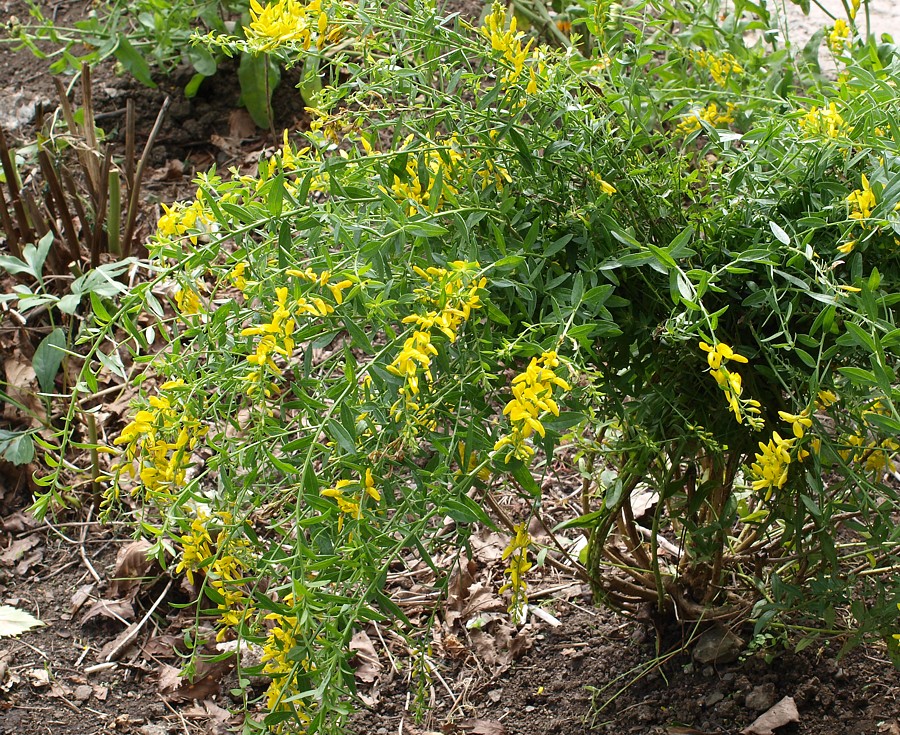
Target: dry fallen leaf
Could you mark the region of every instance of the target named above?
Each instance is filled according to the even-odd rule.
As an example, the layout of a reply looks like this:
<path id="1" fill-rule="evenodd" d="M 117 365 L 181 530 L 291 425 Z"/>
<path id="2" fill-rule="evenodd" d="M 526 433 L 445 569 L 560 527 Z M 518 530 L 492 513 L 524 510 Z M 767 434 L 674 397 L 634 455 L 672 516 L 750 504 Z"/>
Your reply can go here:
<path id="1" fill-rule="evenodd" d="M 81 620 L 82 625 L 96 616 L 100 616 L 126 623 L 130 621 L 134 618 L 134 611 L 133 602 L 126 600 L 109 600 L 101 599 L 93 603 L 82 615 Z"/>
<path id="2" fill-rule="evenodd" d="M 180 701 L 203 700 L 219 693 L 221 686 L 221 677 L 232 667 L 226 662 L 207 663 L 199 660 L 196 667 L 196 673 L 193 682 L 182 676 L 178 668 L 165 664 L 161 665 L 158 686 L 158 690 L 166 701 Z"/>
<path id="3" fill-rule="evenodd" d="M 476 718 L 469 718 L 456 723 L 448 723 L 441 728 L 446 735 L 506 735 L 506 727 L 499 721 Z"/>
<path id="4" fill-rule="evenodd" d="M 33 534 L 13 541 L 0 555 L 0 564 L 7 566 L 11 566 L 15 564 L 25 557 L 26 553 L 42 542 L 40 538 L 37 534 Z"/>
<path id="5" fill-rule="evenodd" d="M 790 723 L 796 723 L 800 721 L 798 710 L 792 697 L 786 696 L 758 718 L 749 726 L 741 731 L 742 735 L 774 735 L 775 730 Z"/>
<path id="6" fill-rule="evenodd" d="M 151 546 L 150 542 L 142 538 L 130 543 L 118 550 L 113 578 L 108 593 L 111 598 L 134 598 L 144 578 L 157 575 L 150 575 L 151 570 L 158 567 L 156 560 L 147 558 L 147 552 Z"/>
<path id="7" fill-rule="evenodd" d="M 14 636 L 27 631 L 35 627 L 44 626 L 43 622 L 26 612 L 7 605 L 4 605 L 0 607 L 0 638 Z"/>
<path id="8" fill-rule="evenodd" d="M 364 683 L 373 683 L 379 678 L 382 666 L 371 639 L 365 631 L 361 630 L 354 634 L 349 647 L 355 654 L 355 677 Z"/>

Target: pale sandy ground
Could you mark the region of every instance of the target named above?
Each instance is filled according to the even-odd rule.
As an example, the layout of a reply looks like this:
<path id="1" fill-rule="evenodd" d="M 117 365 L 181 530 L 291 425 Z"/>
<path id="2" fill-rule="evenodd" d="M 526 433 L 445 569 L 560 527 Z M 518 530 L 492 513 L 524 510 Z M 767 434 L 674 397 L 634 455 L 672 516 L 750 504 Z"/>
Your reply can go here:
<path id="1" fill-rule="evenodd" d="M 791 41 L 796 45 L 803 46 L 810 37 L 820 28 L 833 25 L 833 20 L 819 7 L 812 3 L 809 15 L 805 16 L 799 6 L 785 0 L 776 0 L 768 5 L 781 10 L 782 16 L 786 18 Z M 869 5 L 870 27 L 868 31 L 879 40 L 883 33 L 891 34 L 896 41 L 900 41 L 900 2 L 896 0 L 870 0 Z M 838 0 L 820 0 L 821 6 L 835 17 L 846 18 L 842 3 Z M 861 6 L 856 19 L 861 33 L 867 33 L 865 7 Z"/>

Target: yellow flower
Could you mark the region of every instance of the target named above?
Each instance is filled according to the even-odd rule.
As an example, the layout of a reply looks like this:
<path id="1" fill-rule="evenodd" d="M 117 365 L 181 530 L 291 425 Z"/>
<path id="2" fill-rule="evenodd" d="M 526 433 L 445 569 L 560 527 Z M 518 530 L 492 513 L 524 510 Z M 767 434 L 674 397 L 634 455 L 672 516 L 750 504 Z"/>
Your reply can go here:
<path id="1" fill-rule="evenodd" d="M 305 50 L 309 50 L 311 43 L 310 21 L 308 14 L 310 9 L 296 0 L 281 0 L 271 5 L 261 6 L 257 0 L 250 0 L 251 23 L 244 28 L 245 34 L 253 49 L 261 52 L 270 51 L 284 44 L 298 44 Z"/>
<path id="2" fill-rule="evenodd" d="M 502 554 L 502 560 L 508 560 L 508 565 L 504 573 L 510 579 L 499 590 L 500 595 L 507 590 L 512 590 L 512 597 L 509 609 L 514 621 L 518 622 L 522 618 L 527 602 L 527 583 L 525 579 L 526 573 L 533 567 L 528 558 L 528 551 L 532 542 L 524 523 L 514 525 L 514 535 Z"/>
<path id="3" fill-rule="evenodd" d="M 747 358 L 733 351 L 731 347 L 725 343 L 719 342 L 713 347 L 702 341 L 698 345 L 704 351 L 708 353 L 707 358 L 708 363 L 711 370 L 718 370 L 724 361 L 730 360 L 741 363 L 748 363 Z"/>
<path id="4" fill-rule="evenodd" d="M 534 450 L 526 441 L 535 433 L 542 437 L 547 434 L 540 417 L 547 413 L 559 416 L 559 408 L 553 397 L 554 386 L 567 392 L 571 389 L 568 383 L 552 371 L 560 362 L 555 352 L 549 351 L 536 358 L 532 359 L 524 372 L 514 378 L 512 386 L 512 398 L 503 409 L 503 415 L 508 415 L 513 430 L 495 443 L 494 452 L 503 453 L 507 462 L 514 457 L 523 461 L 529 461 L 534 455 Z"/>
<path id="5" fill-rule="evenodd" d="M 816 402 L 816 408 L 819 410 L 824 410 L 839 400 L 837 394 L 829 390 L 820 390 L 817 395 Z"/>
<path id="6" fill-rule="evenodd" d="M 500 81 L 507 85 L 514 84 L 524 71 L 524 67 L 533 39 L 523 46 L 522 39 L 526 35 L 517 29 L 517 20 L 514 15 L 511 19 L 507 28 L 506 11 L 499 2 L 495 2 L 480 31 L 485 38 L 490 41 L 492 50 L 501 53 L 503 61 L 510 67 Z"/>
<path id="7" fill-rule="evenodd" d="M 242 261 L 237 263 L 234 267 L 228 274 L 228 279 L 233 283 L 235 287 L 243 293 L 247 287 L 247 280 L 244 274 L 247 268 L 247 263 Z"/>
<path id="8" fill-rule="evenodd" d="M 835 102 L 830 102 L 828 108 L 820 108 L 813 106 L 805 116 L 801 117 L 798 121 L 800 128 L 808 135 L 820 135 L 832 138 L 836 138 L 847 134 L 849 127 L 837 110 Z"/>
<path id="9" fill-rule="evenodd" d="M 766 490 L 765 500 L 770 497 L 773 490 L 782 488 L 786 483 L 788 476 L 788 469 L 791 462 L 790 450 L 795 439 L 782 439 L 777 432 L 773 432 L 770 440 L 766 444 L 759 442 L 761 452 L 756 454 L 756 462 L 752 464 L 751 469 L 757 479 L 753 481 L 752 486 L 755 490 Z"/>
<path id="10" fill-rule="evenodd" d="M 735 107 L 732 103 L 728 103 L 726 110 L 720 112 L 716 103 L 711 103 L 699 111 L 686 117 L 676 128 L 676 132 L 682 134 L 689 134 L 698 130 L 702 127 L 701 120 L 707 122 L 714 127 L 720 127 L 734 122 L 734 118 L 733 114 Z"/>
<path id="11" fill-rule="evenodd" d="M 405 379 L 410 392 L 414 395 L 419 394 L 419 372 L 422 371 L 429 383 L 433 380 L 430 368 L 432 356 L 438 355 L 438 351 L 431 343 L 431 333 L 424 331 L 416 330 L 411 337 L 407 338 L 400 353 L 387 368 L 391 372 Z"/>
<path id="12" fill-rule="evenodd" d="M 856 240 L 851 240 L 836 247 L 836 249 L 843 254 L 849 254 L 853 250 L 856 245 Z"/>
<path id="13" fill-rule="evenodd" d="M 179 312 L 184 316 L 194 315 L 200 313 L 202 305 L 199 296 L 194 290 L 181 288 L 175 294 L 175 299 Z"/>
<path id="14" fill-rule="evenodd" d="M 846 21 L 841 18 L 837 18 L 833 27 L 828 37 L 828 46 L 834 55 L 838 55 L 842 53 L 845 47 L 850 34 L 850 29 Z"/>
<path id="15" fill-rule="evenodd" d="M 861 182 L 862 188 L 855 190 L 847 197 L 847 201 L 850 206 L 850 218 L 860 221 L 870 218 L 874 207 L 878 204 L 867 178 L 864 173 L 861 177 Z"/>
<path id="16" fill-rule="evenodd" d="M 783 411 L 779 411 L 778 414 L 781 419 L 791 424 L 794 435 L 798 439 L 803 437 L 806 429 L 811 428 L 813 423 L 810 417 L 811 410 L 807 407 L 799 414 L 793 414 Z"/>
<path id="17" fill-rule="evenodd" d="M 732 74 L 738 75 L 743 73 L 743 69 L 732 54 L 727 52 L 720 55 L 704 50 L 690 51 L 688 55 L 698 67 L 707 69 L 715 82 L 720 86 L 724 87 Z"/>

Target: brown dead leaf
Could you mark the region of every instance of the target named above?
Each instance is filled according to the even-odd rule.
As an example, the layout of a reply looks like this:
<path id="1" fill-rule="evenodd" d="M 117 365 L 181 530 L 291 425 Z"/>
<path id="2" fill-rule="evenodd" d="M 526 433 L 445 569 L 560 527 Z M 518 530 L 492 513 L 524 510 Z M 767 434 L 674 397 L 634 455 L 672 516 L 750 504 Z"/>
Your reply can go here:
<path id="1" fill-rule="evenodd" d="M 94 617 L 100 616 L 126 623 L 134 619 L 134 610 L 133 603 L 128 600 L 112 600 L 100 599 L 93 603 L 83 614 L 80 621 L 82 625 Z"/>
<path id="2" fill-rule="evenodd" d="M 170 658 L 174 658 L 179 650 L 184 651 L 184 640 L 182 636 L 170 634 L 163 634 L 152 638 L 143 646 L 142 651 L 147 657 Z"/>
<path id="3" fill-rule="evenodd" d="M 147 551 L 152 547 L 148 540 L 141 538 L 130 543 L 118 550 L 114 574 L 108 591 L 111 598 L 132 600 L 136 595 L 144 578 L 152 575 L 155 579 L 156 574 L 151 574 L 151 570 L 159 570 L 157 560 L 147 558 Z"/>
<path id="4" fill-rule="evenodd" d="M 229 115 L 229 138 L 239 140 L 250 138 L 255 136 L 257 131 L 257 127 L 252 118 L 246 109 L 233 109 Z"/>
<path id="5" fill-rule="evenodd" d="M 380 676 L 382 666 L 371 639 L 363 629 L 353 635 L 349 648 L 354 651 L 355 675 L 360 681 L 367 683 L 374 683 Z"/>
<path id="6" fill-rule="evenodd" d="M 22 538 L 14 540 L 0 555 L 0 564 L 7 566 L 12 566 L 25 557 L 26 553 L 42 542 L 39 534 L 33 534 Z"/>
<path id="7" fill-rule="evenodd" d="M 742 735 L 774 735 L 775 730 L 790 723 L 797 723 L 801 720 L 793 697 L 787 696 L 774 705 L 766 712 L 755 720 L 751 725 L 741 731 Z"/>
<path id="8" fill-rule="evenodd" d="M 495 594 L 492 586 L 485 585 L 484 583 L 478 582 L 470 586 L 466 600 L 462 610 L 462 617 L 464 621 L 483 612 L 491 611 L 496 612 L 505 609 L 505 605 L 498 595 Z"/>
<path id="9" fill-rule="evenodd" d="M 195 677 L 193 681 L 182 676 L 178 668 L 164 664 L 160 669 L 158 688 L 159 693 L 169 702 L 178 701 L 204 700 L 220 692 L 222 676 L 232 667 L 226 662 L 206 663 L 201 661 L 197 664 Z"/>
<path id="10" fill-rule="evenodd" d="M 4 519 L 1 524 L 4 531 L 10 534 L 15 533 L 19 533 L 36 527 L 40 524 L 28 513 L 22 511 L 18 511 Z"/>
<path id="11" fill-rule="evenodd" d="M 208 720 L 203 731 L 212 735 L 224 735 L 228 731 L 227 727 L 232 716 L 228 710 L 221 707 L 212 700 L 207 699 L 202 702 L 197 702 L 181 710 L 181 714 L 188 719 L 193 719 Z"/>
<path id="12" fill-rule="evenodd" d="M 900 723 L 896 720 L 892 720 L 892 721 L 880 723 L 878 731 L 879 735 L 900 735 Z"/>
<path id="13" fill-rule="evenodd" d="M 472 536 L 470 541 L 474 557 L 480 562 L 485 565 L 499 561 L 508 542 L 499 534 L 486 529 L 482 529 L 480 532 Z"/>
<path id="14" fill-rule="evenodd" d="M 468 658 L 470 652 L 455 634 L 446 634 L 441 637 L 439 643 L 441 648 L 447 657 L 457 660 L 462 660 Z"/>
<path id="15" fill-rule="evenodd" d="M 43 415 L 41 402 L 37 395 L 38 388 L 35 372 L 32 367 L 30 359 L 24 356 L 20 349 L 15 349 L 10 356 L 4 360 L 3 365 L 6 376 L 5 391 L 13 401 L 4 401 L 2 405 L 4 413 L 9 419 L 15 416 L 20 419 L 25 415 L 21 410 L 14 407 L 15 401 L 31 410 L 29 414 L 35 416 Z M 37 419 L 33 419 L 31 423 L 35 428 L 38 424 Z"/>
<path id="16" fill-rule="evenodd" d="M 456 723 L 448 723 L 441 728 L 446 735 L 506 735 L 506 727 L 499 721 L 476 718 L 469 718 Z"/>
<path id="17" fill-rule="evenodd" d="M 518 629 L 498 620 L 482 629 L 470 631 L 469 635 L 478 656 L 495 677 L 508 669 L 512 662 L 521 656 L 533 646 L 532 627 L 529 623 Z"/>
<path id="18" fill-rule="evenodd" d="M 33 567 L 39 564 L 43 559 L 44 554 L 43 549 L 37 549 L 26 555 L 15 567 L 15 571 L 17 575 L 22 576 L 26 575 L 31 569 Z"/>
<path id="19" fill-rule="evenodd" d="M 92 582 L 91 583 L 87 583 L 78 588 L 72 596 L 71 600 L 70 613 L 73 614 L 77 613 L 88 599 L 94 590 L 96 584 Z"/>
<path id="20" fill-rule="evenodd" d="M 156 181 L 177 181 L 183 178 L 184 174 L 184 164 L 181 160 L 175 159 L 169 159 L 163 167 L 153 170 L 151 178 Z"/>

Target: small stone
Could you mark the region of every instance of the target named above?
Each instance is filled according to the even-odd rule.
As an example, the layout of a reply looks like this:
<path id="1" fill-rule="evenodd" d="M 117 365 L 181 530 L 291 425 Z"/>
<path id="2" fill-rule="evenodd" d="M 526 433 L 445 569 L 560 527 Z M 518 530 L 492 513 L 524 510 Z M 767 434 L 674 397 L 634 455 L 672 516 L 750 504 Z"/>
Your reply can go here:
<path id="1" fill-rule="evenodd" d="M 744 646 L 744 641 L 738 636 L 723 626 L 716 625 L 699 636 L 693 650 L 692 657 L 698 663 L 704 665 L 713 665 L 733 662 L 738 658 Z"/>
<path id="2" fill-rule="evenodd" d="M 704 703 L 706 707 L 712 707 L 716 704 L 723 700 L 726 696 L 720 691 L 717 690 L 708 695 Z"/>
<path id="3" fill-rule="evenodd" d="M 765 711 L 771 708 L 774 704 L 776 700 L 776 693 L 774 684 L 767 684 L 754 687 L 745 697 L 745 707 L 757 711 Z"/>
<path id="4" fill-rule="evenodd" d="M 90 685 L 79 685 L 74 690 L 73 695 L 75 700 L 81 702 L 85 702 L 89 700 L 94 692 Z"/>

